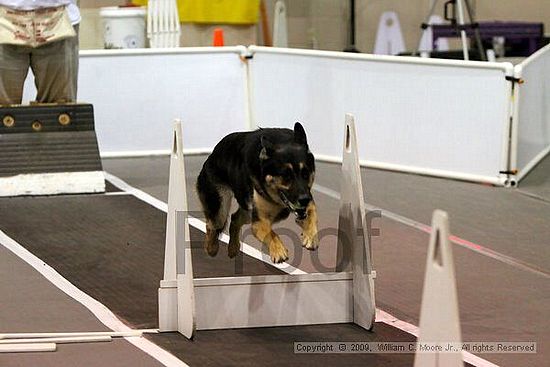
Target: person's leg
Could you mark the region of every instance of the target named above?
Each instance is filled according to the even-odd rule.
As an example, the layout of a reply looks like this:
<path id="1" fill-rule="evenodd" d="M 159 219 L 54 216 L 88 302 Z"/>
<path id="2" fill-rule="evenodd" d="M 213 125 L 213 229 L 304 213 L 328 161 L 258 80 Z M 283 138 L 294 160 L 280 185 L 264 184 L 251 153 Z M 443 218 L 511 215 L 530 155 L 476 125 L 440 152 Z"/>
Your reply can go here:
<path id="1" fill-rule="evenodd" d="M 31 65 L 35 78 L 35 82 L 37 90 L 37 96 L 36 100 L 41 103 L 60 102 L 75 102 L 77 93 L 78 63 L 78 32 L 77 36 L 54 42 L 37 48 L 33 50 L 31 58 Z"/>
<path id="2" fill-rule="evenodd" d="M 21 104 L 24 82 L 28 72 L 30 61 L 30 49 L 25 47 L 4 44 L 0 44 L 0 105 L 17 104 Z"/>

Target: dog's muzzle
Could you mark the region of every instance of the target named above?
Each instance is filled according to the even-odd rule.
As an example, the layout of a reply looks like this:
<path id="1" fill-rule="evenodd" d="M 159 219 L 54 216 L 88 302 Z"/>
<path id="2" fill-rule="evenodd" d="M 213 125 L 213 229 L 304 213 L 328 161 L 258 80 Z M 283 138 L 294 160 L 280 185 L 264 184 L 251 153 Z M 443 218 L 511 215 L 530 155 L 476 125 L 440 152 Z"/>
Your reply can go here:
<path id="1" fill-rule="evenodd" d="M 298 207 L 291 202 L 281 190 L 278 191 L 279 195 L 284 204 L 286 205 L 288 209 L 294 213 L 298 221 L 299 220 L 303 220 L 308 217 L 307 216 L 307 212 L 306 207 Z"/>

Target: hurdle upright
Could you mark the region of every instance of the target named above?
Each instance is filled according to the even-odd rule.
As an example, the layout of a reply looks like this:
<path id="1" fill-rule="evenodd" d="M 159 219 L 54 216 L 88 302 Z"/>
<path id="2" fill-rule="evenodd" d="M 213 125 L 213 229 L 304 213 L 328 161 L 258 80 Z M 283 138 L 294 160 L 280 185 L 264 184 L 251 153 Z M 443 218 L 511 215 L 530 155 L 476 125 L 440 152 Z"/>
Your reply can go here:
<path id="1" fill-rule="evenodd" d="M 343 247 L 341 261 L 345 262 L 350 271 L 325 273 L 217 277 L 213 278 L 194 278 L 189 236 L 182 143 L 181 122 L 175 121 L 173 133 L 173 147 L 171 156 L 164 278 L 160 283 L 159 294 L 159 331 L 178 331 L 188 338 L 192 338 L 196 330 L 344 323 L 355 323 L 368 330 L 373 328 L 375 317 L 374 282 L 375 274 L 372 264 L 372 255 L 367 231 L 354 120 L 353 115 L 345 115 L 341 197 L 338 236 L 339 246 Z M 225 305 L 219 308 L 220 300 Z"/>

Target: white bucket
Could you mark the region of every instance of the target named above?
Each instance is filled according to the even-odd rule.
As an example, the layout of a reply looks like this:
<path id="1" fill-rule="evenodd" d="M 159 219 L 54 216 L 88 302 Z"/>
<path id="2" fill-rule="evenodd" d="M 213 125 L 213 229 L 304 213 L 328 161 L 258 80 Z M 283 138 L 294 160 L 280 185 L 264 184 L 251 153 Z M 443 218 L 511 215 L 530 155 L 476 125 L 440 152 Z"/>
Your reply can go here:
<path id="1" fill-rule="evenodd" d="M 144 48 L 146 39 L 145 34 L 146 32 L 145 27 L 146 11 L 145 7 L 104 7 L 100 9 L 100 16 L 103 22 L 104 46 L 106 49 L 117 48 Z"/>

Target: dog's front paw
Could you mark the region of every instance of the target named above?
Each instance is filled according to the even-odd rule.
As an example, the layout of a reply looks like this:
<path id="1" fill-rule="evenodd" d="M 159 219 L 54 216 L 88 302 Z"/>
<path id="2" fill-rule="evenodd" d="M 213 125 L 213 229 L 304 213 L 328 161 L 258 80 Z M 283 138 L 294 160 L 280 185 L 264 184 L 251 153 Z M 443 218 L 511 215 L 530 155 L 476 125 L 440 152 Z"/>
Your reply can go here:
<path id="1" fill-rule="evenodd" d="M 272 246 L 269 249 L 271 259 L 273 263 L 281 263 L 287 260 L 288 260 L 288 251 L 285 246 L 281 244 L 282 245 Z"/>
<path id="2" fill-rule="evenodd" d="M 304 247 L 309 250 L 314 250 L 318 248 L 319 242 L 317 231 L 304 231 L 301 235 L 302 242 L 303 246 Z"/>

